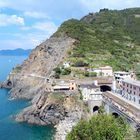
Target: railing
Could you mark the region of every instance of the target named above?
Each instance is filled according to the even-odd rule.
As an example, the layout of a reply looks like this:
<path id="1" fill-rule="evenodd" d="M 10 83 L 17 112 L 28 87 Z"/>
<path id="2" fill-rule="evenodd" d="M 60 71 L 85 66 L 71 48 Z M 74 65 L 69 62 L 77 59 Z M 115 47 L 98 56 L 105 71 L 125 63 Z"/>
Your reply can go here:
<path id="1" fill-rule="evenodd" d="M 137 120 L 136 116 L 135 116 L 131 113 L 129 112 L 124 108 L 115 102 L 110 99 L 106 97 L 103 97 L 103 102 L 106 104 L 121 115 L 128 119 L 130 121 L 136 123 L 134 124 L 139 124 L 139 120 Z"/>

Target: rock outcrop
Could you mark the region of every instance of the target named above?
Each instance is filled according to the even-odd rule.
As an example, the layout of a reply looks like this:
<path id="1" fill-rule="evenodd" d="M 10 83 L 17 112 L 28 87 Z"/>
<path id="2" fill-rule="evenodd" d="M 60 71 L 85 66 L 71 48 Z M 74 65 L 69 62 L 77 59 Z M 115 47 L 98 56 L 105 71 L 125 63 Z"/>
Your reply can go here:
<path id="1" fill-rule="evenodd" d="M 65 57 L 67 57 L 67 52 L 75 45 L 75 40 L 71 38 L 62 36 L 64 37 L 52 37 L 41 44 L 34 49 L 28 59 L 24 61 L 22 65 L 15 67 L 8 77 L 7 80 L 10 85 L 10 82 L 12 87 L 11 91 L 11 99 L 27 99 L 31 100 L 31 105 L 23 110 L 15 116 L 16 121 L 21 122 L 25 122 L 33 124 L 42 125 L 52 125 L 56 126 L 56 133 L 55 140 L 61 140 L 65 139 L 66 135 L 72 128 L 72 126 L 76 124 L 82 117 L 85 111 L 83 105 L 82 101 L 80 100 L 80 96 L 78 92 L 72 94 L 66 93 L 50 93 L 46 91 L 47 84 L 46 79 L 50 78 L 52 74 L 53 69 L 57 67 L 60 63 L 64 61 Z M 67 128 L 65 128 L 65 123 L 67 124 Z"/>
<path id="2" fill-rule="evenodd" d="M 71 131 L 72 127 L 76 125 L 81 118 L 84 117 L 85 114 L 83 113 L 86 113 L 83 103 L 80 99 L 79 96 L 80 96 L 79 93 L 75 93 L 70 95 L 67 95 L 67 93 L 41 93 L 43 94 L 38 94 L 33 98 L 31 106 L 24 109 L 21 113 L 16 116 L 16 121 L 21 122 L 25 122 L 33 124 L 44 125 L 54 125 L 56 129 L 56 133 L 55 138 L 57 140 L 65 140 L 67 134 Z"/>
<path id="3" fill-rule="evenodd" d="M 15 68 L 13 70 L 10 74 L 8 78 L 8 80 L 12 82 L 11 98 L 16 99 L 18 98 L 31 99 L 36 95 L 39 93 L 41 93 L 44 91 L 46 86 L 45 79 L 46 78 L 50 76 L 54 68 L 62 62 L 67 55 L 67 51 L 72 48 L 75 41 L 75 40 L 68 37 L 51 37 L 51 38 L 47 40 L 35 48 L 32 52 L 28 59 L 20 66 L 18 66 Z"/>

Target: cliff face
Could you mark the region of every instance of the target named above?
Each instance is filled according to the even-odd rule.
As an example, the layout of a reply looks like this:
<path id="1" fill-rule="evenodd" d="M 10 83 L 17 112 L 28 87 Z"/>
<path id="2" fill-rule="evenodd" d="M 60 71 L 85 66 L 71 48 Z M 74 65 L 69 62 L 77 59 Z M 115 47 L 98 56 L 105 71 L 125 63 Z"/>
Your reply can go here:
<path id="1" fill-rule="evenodd" d="M 16 120 L 20 122 L 26 122 L 34 124 L 45 125 L 54 125 L 58 124 L 60 120 L 64 120 L 66 118 L 64 117 L 69 117 L 73 111 L 73 114 L 81 110 L 82 106 L 82 101 L 81 101 L 77 98 L 78 99 L 74 98 L 77 96 L 78 98 L 78 93 L 74 93 L 77 95 L 66 96 L 68 95 L 64 93 L 40 93 L 42 94 L 37 94 L 32 101 L 32 106 L 30 106 L 24 109 L 21 113 L 16 116 Z M 82 115 L 80 113 L 79 115 L 75 117 L 79 120 L 80 119 Z M 79 100 L 79 104 L 77 103 Z"/>
<path id="2" fill-rule="evenodd" d="M 11 99 L 30 99 L 32 104 L 28 107 L 22 110 L 19 114 L 15 116 L 16 121 L 21 122 L 25 122 L 33 124 L 42 125 L 52 125 L 56 126 L 56 133 L 55 140 L 65 140 L 66 134 L 71 131 L 72 127 L 82 118 L 84 110 L 83 104 L 81 100 L 78 92 L 73 94 L 61 93 L 50 93 L 46 91 L 46 87 L 51 83 L 46 83 L 46 79 L 51 77 L 53 69 L 57 67 L 67 56 L 67 52 L 72 48 L 73 48 L 76 40 L 69 37 L 52 37 L 35 48 L 27 60 L 25 60 L 23 64 L 14 68 L 12 72 L 8 75 L 7 85 L 11 84 L 10 85 L 11 89 Z M 64 125 L 65 121 L 68 126 Z"/>
<path id="3" fill-rule="evenodd" d="M 32 99 L 36 94 L 41 93 L 45 90 L 46 85 L 45 78 L 49 78 L 50 75 L 53 69 L 61 62 L 63 62 L 63 60 L 66 56 L 69 49 L 72 48 L 75 41 L 74 39 L 67 37 L 51 37 L 51 38 L 47 40 L 38 46 L 34 49 L 29 57 L 22 65 L 15 68 L 11 73 L 8 78 L 8 80 L 12 82 L 13 86 L 12 90 L 11 91 L 11 96 L 14 100 L 14 98 L 19 98 Z"/>

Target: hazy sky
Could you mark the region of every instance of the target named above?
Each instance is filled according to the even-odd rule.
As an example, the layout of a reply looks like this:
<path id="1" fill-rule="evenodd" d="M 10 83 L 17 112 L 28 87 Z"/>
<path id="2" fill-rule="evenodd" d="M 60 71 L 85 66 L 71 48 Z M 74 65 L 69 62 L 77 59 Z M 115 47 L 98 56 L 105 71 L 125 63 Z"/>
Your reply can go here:
<path id="1" fill-rule="evenodd" d="M 140 0 L 0 0 L 0 49 L 9 49 L 22 48 L 26 49 L 29 48 L 33 48 L 41 42 L 46 39 L 55 32 L 60 25 L 63 21 L 71 18 L 75 18 L 79 19 L 90 12 L 96 12 L 103 8 L 116 9 L 122 9 L 132 7 L 140 7 Z"/>

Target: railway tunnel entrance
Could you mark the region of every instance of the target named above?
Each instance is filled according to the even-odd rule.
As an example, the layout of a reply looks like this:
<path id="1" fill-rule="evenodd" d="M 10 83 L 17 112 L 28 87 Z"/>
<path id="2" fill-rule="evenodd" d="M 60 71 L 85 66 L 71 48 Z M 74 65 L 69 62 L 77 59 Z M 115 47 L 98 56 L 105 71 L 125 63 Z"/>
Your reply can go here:
<path id="1" fill-rule="evenodd" d="M 102 92 L 111 91 L 111 87 L 107 85 L 103 85 L 101 86 L 100 87 L 100 91 Z"/>

